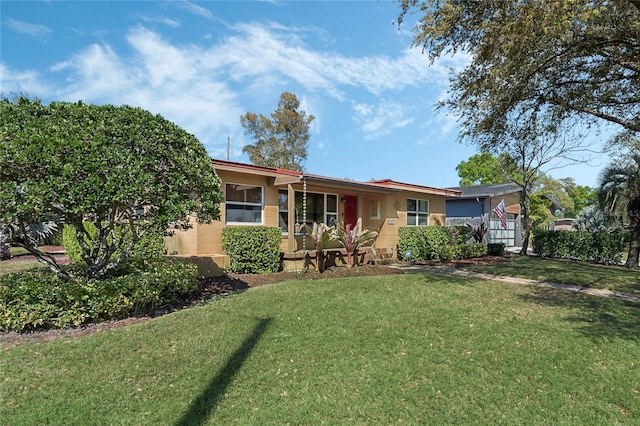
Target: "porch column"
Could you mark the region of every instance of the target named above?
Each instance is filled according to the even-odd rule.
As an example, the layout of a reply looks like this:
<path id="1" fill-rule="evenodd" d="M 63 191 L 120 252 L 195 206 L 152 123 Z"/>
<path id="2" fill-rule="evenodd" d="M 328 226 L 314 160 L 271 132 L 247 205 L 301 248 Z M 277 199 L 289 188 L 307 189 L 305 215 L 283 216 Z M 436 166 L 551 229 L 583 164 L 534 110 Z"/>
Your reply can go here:
<path id="1" fill-rule="evenodd" d="M 288 195 L 288 244 L 287 249 L 288 253 L 293 253 L 295 249 L 295 192 L 291 183 L 287 185 Z"/>

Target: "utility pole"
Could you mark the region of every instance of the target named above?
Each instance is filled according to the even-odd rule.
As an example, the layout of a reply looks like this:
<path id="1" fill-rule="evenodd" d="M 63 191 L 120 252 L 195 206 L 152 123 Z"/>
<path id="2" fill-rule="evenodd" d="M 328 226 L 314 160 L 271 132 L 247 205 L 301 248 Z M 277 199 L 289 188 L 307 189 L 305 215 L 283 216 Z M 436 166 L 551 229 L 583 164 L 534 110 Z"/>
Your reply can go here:
<path id="1" fill-rule="evenodd" d="M 230 136 L 228 136 L 227 141 L 227 161 L 230 161 Z"/>

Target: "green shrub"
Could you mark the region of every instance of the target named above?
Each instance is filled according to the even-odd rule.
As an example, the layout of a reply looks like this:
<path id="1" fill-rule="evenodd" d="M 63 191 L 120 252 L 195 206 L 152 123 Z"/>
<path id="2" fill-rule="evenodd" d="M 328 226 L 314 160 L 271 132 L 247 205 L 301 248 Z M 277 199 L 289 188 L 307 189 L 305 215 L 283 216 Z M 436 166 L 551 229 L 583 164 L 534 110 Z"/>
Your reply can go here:
<path id="1" fill-rule="evenodd" d="M 616 263 L 620 262 L 625 245 L 629 237 L 627 232 L 600 232 L 578 231 L 556 230 L 547 231 L 543 230 L 538 230 L 535 234 L 532 243 L 532 248 L 535 253 L 543 257 L 562 258 L 568 258 L 601 263 Z"/>
<path id="2" fill-rule="evenodd" d="M 399 240 L 398 247 L 399 255 L 405 260 L 414 260 L 418 261 L 431 260 L 444 260 L 468 258 L 480 256 L 484 254 L 484 246 L 481 244 L 464 244 L 470 235 L 467 227 L 426 226 L 428 227 L 403 227 L 399 228 Z"/>
<path id="3" fill-rule="evenodd" d="M 235 226 L 225 228 L 222 233 L 222 246 L 224 250 L 230 257 L 230 271 L 238 273 L 251 273 L 262 274 L 276 272 L 280 269 L 280 243 L 282 236 L 280 227 L 252 226 Z"/>
<path id="4" fill-rule="evenodd" d="M 465 245 L 472 237 L 472 228 L 468 226 L 464 225 L 457 225 L 449 227 L 453 244 L 461 245 Z"/>
<path id="5" fill-rule="evenodd" d="M 490 243 L 486 245 L 488 246 L 486 251 L 489 256 L 504 256 L 505 252 L 506 244 L 504 243 Z"/>
<path id="6" fill-rule="evenodd" d="M 82 251 L 75 234 L 75 227 L 65 224 L 63 228 L 63 245 L 67 256 L 72 263 L 82 262 L 82 256 L 81 258 Z M 85 223 L 85 228 L 91 237 L 95 237 L 97 231 L 95 227 L 92 223 Z"/>
<path id="7" fill-rule="evenodd" d="M 164 245 L 164 240 L 162 234 L 145 234 L 136 244 L 130 258 L 137 259 L 145 259 L 158 258 L 163 255 Z M 82 262 L 82 250 L 77 240 L 75 233 L 75 228 L 69 225 L 65 225 L 63 229 L 62 239 L 66 254 L 72 263 Z M 95 225 L 91 222 L 85 222 L 84 225 L 91 239 L 95 239 L 97 232 Z M 117 256 L 120 252 L 117 252 L 113 255 Z"/>
<path id="8" fill-rule="evenodd" d="M 453 250 L 453 259 L 466 259 L 475 258 L 483 256 L 488 252 L 484 244 L 478 243 L 470 243 L 468 244 L 459 244 L 452 246 Z"/>
<path id="9" fill-rule="evenodd" d="M 135 314 L 147 314 L 152 312 L 155 307 L 163 305 L 180 297 L 197 291 L 197 268 L 194 264 L 175 259 L 160 258 L 147 261 L 143 268 L 141 262 L 130 262 L 113 272 L 103 281 L 82 279 L 66 282 L 59 280 L 50 270 L 42 269 L 0 276 L 0 329 L 4 331 L 20 331 L 77 326 L 86 323 L 122 318 Z M 76 265 L 71 267 L 78 269 L 76 276 L 82 276 L 82 266 Z"/>

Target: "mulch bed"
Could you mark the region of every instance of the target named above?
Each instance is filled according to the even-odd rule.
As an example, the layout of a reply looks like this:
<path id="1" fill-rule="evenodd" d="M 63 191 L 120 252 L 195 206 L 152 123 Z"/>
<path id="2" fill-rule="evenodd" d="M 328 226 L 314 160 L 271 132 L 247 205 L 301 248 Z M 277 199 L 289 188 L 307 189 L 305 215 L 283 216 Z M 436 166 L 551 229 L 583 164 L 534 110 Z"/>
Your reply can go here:
<path id="1" fill-rule="evenodd" d="M 276 283 L 294 279 L 312 280 L 364 276 L 385 276 L 403 274 L 401 270 L 384 266 L 363 265 L 354 268 L 340 267 L 330 268 L 321 273 L 311 270 L 304 272 L 281 272 L 261 275 L 253 274 L 235 274 L 231 273 L 219 277 L 203 278 L 199 280 L 199 292 L 186 298 L 161 307 L 155 310 L 152 315 L 128 318 L 120 320 L 110 321 L 94 324 L 88 324 L 75 328 L 41 331 L 25 333 L 5 332 L 0 332 L 0 345 L 13 346 L 20 343 L 49 341 L 60 338 L 74 338 L 97 332 L 104 331 L 141 322 L 182 309 L 204 303 L 214 298 L 236 293 L 254 287 Z M 485 256 L 481 258 L 461 260 L 430 262 L 423 262 L 419 265 L 453 267 L 460 267 L 509 261 L 510 257 Z M 26 261 L 14 258 L 9 261 Z"/>

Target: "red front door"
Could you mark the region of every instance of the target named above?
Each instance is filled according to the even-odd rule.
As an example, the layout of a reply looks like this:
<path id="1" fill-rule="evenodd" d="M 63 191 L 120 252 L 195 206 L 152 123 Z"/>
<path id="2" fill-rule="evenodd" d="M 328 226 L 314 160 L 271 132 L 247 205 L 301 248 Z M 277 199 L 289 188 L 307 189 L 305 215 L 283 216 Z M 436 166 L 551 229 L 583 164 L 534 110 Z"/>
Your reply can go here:
<path id="1" fill-rule="evenodd" d="M 358 217 L 358 202 L 357 204 L 358 197 L 353 195 L 345 195 L 344 212 L 344 221 L 345 225 L 350 224 L 355 227 Z"/>

